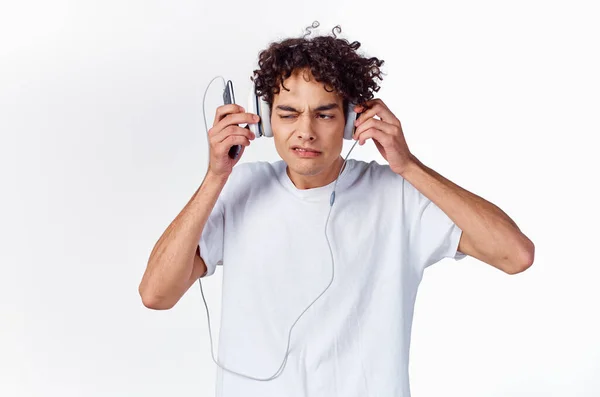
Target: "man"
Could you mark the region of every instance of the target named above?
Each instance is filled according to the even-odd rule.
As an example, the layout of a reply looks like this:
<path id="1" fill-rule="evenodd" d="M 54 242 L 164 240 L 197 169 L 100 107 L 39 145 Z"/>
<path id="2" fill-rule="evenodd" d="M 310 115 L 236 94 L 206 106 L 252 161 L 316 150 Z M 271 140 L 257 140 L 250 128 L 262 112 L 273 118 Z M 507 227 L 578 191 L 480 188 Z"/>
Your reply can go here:
<path id="1" fill-rule="evenodd" d="M 139 289 L 144 305 L 154 309 L 171 309 L 196 280 L 213 274 L 218 263 L 223 266 L 222 313 L 218 363 L 246 377 L 218 369 L 217 395 L 224 397 L 300 397 L 410 396 L 408 365 L 411 326 L 416 294 L 425 268 L 445 258 L 461 259 L 469 255 L 512 275 L 528 268 L 534 260 L 534 245 L 500 208 L 454 184 L 420 162 L 409 150 L 399 120 L 381 99 L 371 99 L 382 61 L 356 55 L 357 43 L 328 37 L 290 39 L 274 44 L 261 53 L 255 88 L 270 104 L 274 145 L 282 161 L 246 163 L 234 167 L 254 137 L 251 131 L 237 124 L 256 123 L 259 118 L 235 104 L 218 107 L 210 133 L 210 165 L 202 185 L 156 243 Z M 354 137 L 361 145 L 371 138 L 388 165 L 341 158 L 345 120 L 344 105 L 349 102 L 361 104 L 354 109 L 360 113 Z M 327 291 L 305 312 L 292 331 L 287 359 L 290 326 L 327 286 Z M 230 146 L 244 145 L 238 159 L 227 157 Z M 335 206 L 330 207 L 330 194 L 336 188 Z"/>

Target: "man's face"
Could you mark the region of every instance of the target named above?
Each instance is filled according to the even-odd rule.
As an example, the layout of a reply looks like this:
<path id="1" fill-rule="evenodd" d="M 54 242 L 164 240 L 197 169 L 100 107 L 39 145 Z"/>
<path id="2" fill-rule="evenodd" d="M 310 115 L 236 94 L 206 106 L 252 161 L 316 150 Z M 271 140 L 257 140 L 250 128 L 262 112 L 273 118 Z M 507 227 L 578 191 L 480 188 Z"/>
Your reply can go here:
<path id="1" fill-rule="evenodd" d="M 288 174 L 296 186 L 301 189 L 323 186 L 335 180 L 343 161 L 340 155 L 343 144 L 343 135 L 345 123 L 342 97 L 334 92 L 329 92 L 325 90 L 323 83 L 317 82 L 308 70 L 304 71 L 298 70 L 293 73 L 284 83 L 288 91 L 281 87 L 279 93 L 274 96 L 271 114 L 271 124 L 276 148 L 279 154 L 288 166 Z M 296 146 L 313 149 L 319 152 L 315 155 L 309 156 L 294 150 Z"/>

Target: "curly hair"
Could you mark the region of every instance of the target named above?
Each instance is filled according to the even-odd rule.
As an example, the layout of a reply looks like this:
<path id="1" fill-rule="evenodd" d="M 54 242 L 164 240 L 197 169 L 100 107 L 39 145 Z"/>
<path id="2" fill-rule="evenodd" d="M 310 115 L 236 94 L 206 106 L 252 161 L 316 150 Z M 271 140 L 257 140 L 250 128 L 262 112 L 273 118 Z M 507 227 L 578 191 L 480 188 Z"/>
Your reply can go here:
<path id="1" fill-rule="evenodd" d="M 361 104 L 373 98 L 373 92 L 377 92 L 380 88 L 374 78 L 382 80 L 381 74 L 385 74 L 380 69 L 384 62 L 375 57 L 368 58 L 359 55 L 356 51 L 361 45 L 357 40 L 351 43 L 347 40 L 338 38 L 334 31 L 333 36 L 319 36 L 312 38 L 305 38 L 309 33 L 310 27 L 306 27 L 307 34 L 300 38 L 288 38 L 278 42 L 273 42 L 264 50 L 259 53 L 258 69 L 253 71 L 254 75 L 251 79 L 255 85 L 255 94 L 261 97 L 272 107 L 275 94 L 280 93 L 280 84 L 286 91 L 290 91 L 282 83 L 297 69 L 309 69 L 317 82 L 322 82 L 326 91 L 331 92 L 335 91 L 342 96 L 345 110 L 348 101 L 357 104 Z M 331 29 L 341 32 L 339 25 Z M 315 21 L 311 26 L 314 28 L 320 25 Z M 326 88 L 333 87 L 332 91 Z"/>

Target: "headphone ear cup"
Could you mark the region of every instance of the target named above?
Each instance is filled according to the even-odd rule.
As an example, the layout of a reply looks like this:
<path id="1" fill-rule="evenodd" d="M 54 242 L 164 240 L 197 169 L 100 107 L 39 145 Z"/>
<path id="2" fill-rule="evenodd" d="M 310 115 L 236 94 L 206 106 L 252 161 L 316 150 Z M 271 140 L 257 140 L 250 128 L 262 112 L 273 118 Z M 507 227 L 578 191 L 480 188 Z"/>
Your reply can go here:
<path id="1" fill-rule="evenodd" d="M 344 139 L 348 140 L 352 140 L 353 132 L 354 134 L 355 128 L 354 123 L 358 117 L 358 114 L 354 110 L 356 104 L 349 102 L 346 109 L 346 121 L 344 133 Z"/>
<path id="2" fill-rule="evenodd" d="M 260 119 L 258 123 L 248 125 L 251 131 L 255 134 L 256 138 L 263 137 L 273 137 L 273 134 L 270 121 L 270 113 L 268 103 L 256 94 L 254 81 L 252 82 L 248 100 L 248 112 L 259 115 Z"/>
<path id="3" fill-rule="evenodd" d="M 257 100 L 260 106 L 260 113 L 258 113 L 260 117 L 260 124 L 261 122 L 263 132 L 265 137 L 273 137 L 273 132 L 271 126 L 271 116 L 268 103 L 259 97 L 258 96 Z"/>

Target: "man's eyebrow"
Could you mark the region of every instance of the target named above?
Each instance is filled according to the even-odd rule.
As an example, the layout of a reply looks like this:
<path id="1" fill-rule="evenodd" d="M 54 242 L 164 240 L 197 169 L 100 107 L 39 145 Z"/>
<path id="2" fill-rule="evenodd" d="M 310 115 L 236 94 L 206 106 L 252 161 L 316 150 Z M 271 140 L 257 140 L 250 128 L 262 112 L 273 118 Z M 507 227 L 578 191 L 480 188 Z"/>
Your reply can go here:
<path id="1" fill-rule="evenodd" d="M 331 103 L 329 104 L 323 105 L 316 108 L 315 107 L 315 111 L 323 111 L 330 110 L 335 108 L 339 108 L 339 105 L 336 103 Z M 286 105 L 279 105 L 275 108 L 285 111 L 297 112 L 299 111 L 290 106 Z"/>

